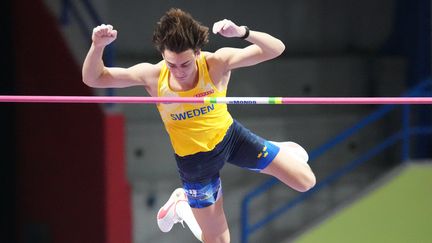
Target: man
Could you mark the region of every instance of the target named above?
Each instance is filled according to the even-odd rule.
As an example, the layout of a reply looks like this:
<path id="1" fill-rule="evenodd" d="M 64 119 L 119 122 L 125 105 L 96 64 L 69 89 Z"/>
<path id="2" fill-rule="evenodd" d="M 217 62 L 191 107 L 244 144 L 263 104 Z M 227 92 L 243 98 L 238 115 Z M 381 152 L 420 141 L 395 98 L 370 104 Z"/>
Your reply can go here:
<path id="1" fill-rule="evenodd" d="M 163 232 L 169 231 L 175 223 L 185 221 L 198 239 L 207 242 L 230 242 L 230 237 L 227 222 L 224 212 L 221 182 L 219 172 L 226 161 L 244 168 L 274 176 L 293 189 L 305 192 L 315 185 L 315 177 L 307 163 L 308 155 L 301 146 L 293 142 L 277 143 L 266 140 L 252 133 L 231 117 L 226 104 L 181 104 L 158 104 L 158 109 L 172 143 L 183 187 L 174 191 L 167 203 L 160 210 L 157 217 L 159 226 Z M 170 9 L 158 22 L 153 35 L 153 42 L 164 59 L 155 64 L 143 63 L 127 68 L 106 68 L 102 60 L 103 48 L 117 38 L 117 32 L 111 25 L 102 25 L 95 28 L 92 37 L 93 42 L 83 65 L 83 80 L 88 86 L 99 88 L 116 87 L 143 86 L 151 96 L 202 97 L 225 97 L 232 70 L 243 67 L 251 66 L 279 56 L 285 49 L 284 44 L 278 39 L 266 33 L 250 30 L 245 26 L 239 26 L 227 19 L 216 22 L 213 26 L 213 33 L 229 38 L 241 38 L 252 44 L 244 48 L 222 48 L 213 53 L 202 51 L 202 47 L 208 42 L 208 28 L 196 21 L 190 14 L 178 9 Z"/>

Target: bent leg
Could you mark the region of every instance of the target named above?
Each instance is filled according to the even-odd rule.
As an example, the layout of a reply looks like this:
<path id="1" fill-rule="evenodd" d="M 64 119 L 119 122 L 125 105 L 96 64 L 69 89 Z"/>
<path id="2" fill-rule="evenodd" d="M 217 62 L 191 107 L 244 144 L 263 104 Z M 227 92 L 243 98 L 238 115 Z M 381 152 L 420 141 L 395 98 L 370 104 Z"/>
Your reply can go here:
<path id="1" fill-rule="evenodd" d="M 203 208 L 192 208 L 193 213 L 202 231 L 202 236 L 203 242 L 208 243 L 230 243 L 230 235 L 226 218 L 223 208 L 223 196 L 220 196 L 217 201 L 213 204 L 207 207 Z"/>
<path id="2" fill-rule="evenodd" d="M 307 163 L 308 157 L 306 151 L 299 145 L 295 143 L 291 142 L 277 143 L 279 142 L 271 142 L 280 147 L 280 151 L 269 165 L 260 172 L 271 175 L 277 178 L 281 181 L 295 190 L 303 192 L 308 190 L 314 186 L 316 182 L 315 176 L 311 169 Z"/>

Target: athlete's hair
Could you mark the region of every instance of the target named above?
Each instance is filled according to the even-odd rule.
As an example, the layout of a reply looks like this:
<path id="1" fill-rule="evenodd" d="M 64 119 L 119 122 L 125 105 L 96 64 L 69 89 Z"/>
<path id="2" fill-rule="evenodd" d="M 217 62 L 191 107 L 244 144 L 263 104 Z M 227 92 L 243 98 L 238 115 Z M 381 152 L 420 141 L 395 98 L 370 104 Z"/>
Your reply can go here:
<path id="1" fill-rule="evenodd" d="M 163 15 L 157 23 L 153 35 L 153 42 L 157 50 L 162 53 L 165 49 L 178 53 L 191 49 L 194 51 L 200 50 L 208 41 L 208 27 L 204 26 L 193 18 L 190 14 L 180 9 L 176 9 L 172 8 Z"/>

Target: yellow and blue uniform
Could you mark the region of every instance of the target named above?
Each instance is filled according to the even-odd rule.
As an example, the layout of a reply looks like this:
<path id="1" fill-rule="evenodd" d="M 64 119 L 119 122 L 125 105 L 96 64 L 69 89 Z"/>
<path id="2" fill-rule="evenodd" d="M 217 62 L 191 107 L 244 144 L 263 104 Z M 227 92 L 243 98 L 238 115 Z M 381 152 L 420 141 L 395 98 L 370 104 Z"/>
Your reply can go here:
<path id="1" fill-rule="evenodd" d="M 158 104 L 158 109 L 160 113 L 166 129 L 170 137 L 173 148 L 176 154 L 180 156 L 190 155 L 199 152 L 211 151 L 224 137 L 233 120 L 227 109 L 227 104 L 198 104 L 172 103 L 170 104 Z M 158 96 L 163 97 L 226 97 L 226 90 L 218 90 L 213 83 L 208 72 L 205 56 L 202 54 L 197 60 L 199 77 L 196 86 L 190 90 L 178 92 L 171 90 L 169 83 L 169 70 L 165 64 L 162 67 L 158 83 Z"/>
<path id="2" fill-rule="evenodd" d="M 221 194 L 221 184 L 219 172 L 226 162 L 255 171 L 260 171 L 270 164 L 279 151 L 277 146 L 254 134 L 233 119 L 227 109 L 227 104 L 198 104 L 170 103 L 168 104 L 158 104 L 158 109 L 173 146 L 178 169 L 190 206 L 194 208 L 202 208 L 214 204 Z M 158 96 L 165 97 L 226 97 L 226 90 L 217 90 L 209 74 L 205 57 L 202 53 L 197 59 L 198 75 L 198 81 L 195 87 L 190 90 L 178 92 L 171 89 L 169 83 L 170 72 L 167 66 L 163 63 L 158 82 Z"/>

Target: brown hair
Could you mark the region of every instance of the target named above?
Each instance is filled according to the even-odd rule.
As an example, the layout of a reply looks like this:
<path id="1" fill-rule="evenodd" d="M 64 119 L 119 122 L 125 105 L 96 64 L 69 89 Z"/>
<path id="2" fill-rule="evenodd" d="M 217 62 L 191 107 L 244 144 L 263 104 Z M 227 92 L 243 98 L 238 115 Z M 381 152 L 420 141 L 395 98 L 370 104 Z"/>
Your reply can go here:
<path id="1" fill-rule="evenodd" d="M 172 8 L 163 15 L 155 28 L 153 35 L 153 42 L 158 51 L 162 53 L 166 49 L 178 53 L 191 49 L 198 52 L 208 41 L 208 27 L 201 25 L 201 23 L 195 20 L 190 14 L 179 9 Z"/>

